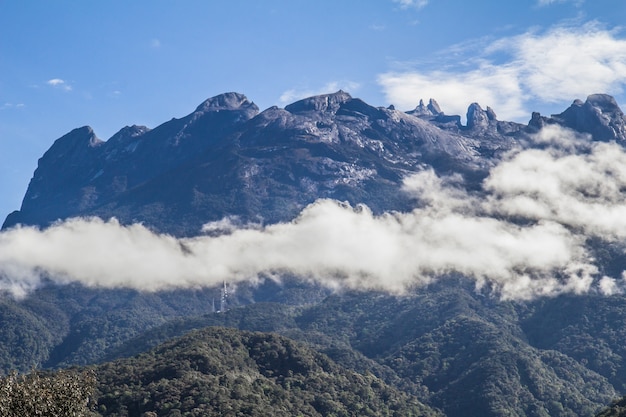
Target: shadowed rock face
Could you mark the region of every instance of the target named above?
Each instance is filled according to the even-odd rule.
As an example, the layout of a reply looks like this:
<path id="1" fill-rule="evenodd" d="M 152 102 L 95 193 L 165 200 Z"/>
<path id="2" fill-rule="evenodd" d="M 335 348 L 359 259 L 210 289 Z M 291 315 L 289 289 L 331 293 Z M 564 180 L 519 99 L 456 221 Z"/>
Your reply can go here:
<path id="1" fill-rule="evenodd" d="M 619 142 L 626 141 L 626 119 L 622 111 L 613 97 L 605 94 L 595 94 L 589 96 L 584 103 L 580 100 L 575 100 L 570 107 L 560 114 L 554 115 L 550 118 L 544 117 L 537 113 L 533 113 L 531 120 L 529 125 L 535 128 L 540 128 L 547 124 L 558 124 L 575 130 L 581 132 L 591 134 L 594 140 L 605 141 L 615 140 Z"/>
<path id="2" fill-rule="evenodd" d="M 196 235 L 204 223 L 232 215 L 240 216 L 244 220 L 271 222 L 290 220 L 306 205 L 321 197 L 369 205 L 375 212 L 410 209 L 414 203 L 400 189 L 404 177 L 429 165 L 440 173 L 460 172 L 471 186 L 475 186 L 502 154 L 512 148 L 530 132 L 547 123 L 556 123 L 591 134 L 598 140 L 623 140 L 626 136 L 624 117 L 612 96 L 591 95 L 585 103 L 577 101 L 563 113 L 549 118 L 534 114 L 529 126 L 498 120 L 492 108 L 484 110 L 476 102 L 469 106 L 466 126 L 461 125 L 459 116 L 445 115 L 436 101 L 422 102 L 412 111 L 406 113 L 390 108 L 374 107 L 340 90 L 336 93 L 305 98 L 283 108 L 272 107 L 262 112 L 242 94 L 226 93 L 206 100 L 190 114 L 180 119 L 173 119 L 151 130 L 142 126 L 126 126 L 105 142 L 98 139 L 90 127 L 76 129 L 56 141 L 40 160 L 19 210 L 8 216 L 3 228 L 19 224 L 46 226 L 59 219 L 78 216 L 117 217 L 122 223 L 143 222 L 156 230 L 181 235 Z"/>
<path id="3" fill-rule="evenodd" d="M 106 142 L 97 139 L 90 126 L 76 129 L 56 141 L 38 162 L 38 166 L 30 183 L 19 212 L 12 213 L 5 222 L 5 227 L 20 223 L 44 226 L 58 219 L 84 215 L 119 216 L 115 211 L 107 213 L 101 207 L 134 192 L 203 152 L 217 145 L 258 113 L 258 107 L 238 93 L 227 93 L 206 100 L 192 113 L 180 119 L 173 119 L 151 130 L 143 126 L 124 127 Z M 168 182 L 167 176 L 160 181 Z M 119 217 L 135 220 L 123 215 Z"/>

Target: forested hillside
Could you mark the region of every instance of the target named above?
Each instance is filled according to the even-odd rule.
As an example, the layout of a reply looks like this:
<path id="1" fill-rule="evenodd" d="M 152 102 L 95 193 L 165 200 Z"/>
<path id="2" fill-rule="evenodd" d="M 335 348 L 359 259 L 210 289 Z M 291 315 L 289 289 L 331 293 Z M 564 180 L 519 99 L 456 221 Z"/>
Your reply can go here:
<path id="1" fill-rule="evenodd" d="M 190 329 L 213 325 L 278 332 L 304 342 L 326 354 L 339 363 L 354 370 L 375 374 L 387 382 L 452 416 L 499 416 L 514 410 L 519 415 L 559 416 L 576 415 L 592 416 L 619 395 L 619 388 L 624 382 L 623 371 L 600 366 L 603 358 L 612 355 L 611 363 L 622 363 L 620 337 L 613 332 L 603 335 L 594 332 L 609 326 L 617 316 L 603 317 L 601 312 L 608 308 L 626 318 L 626 309 L 615 307 L 619 303 L 624 304 L 622 296 L 607 300 L 603 297 L 590 297 L 588 311 L 580 310 L 576 297 L 565 297 L 549 301 L 570 319 L 563 323 L 555 316 L 544 316 L 545 302 L 529 303 L 506 303 L 490 299 L 449 283 L 431 287 L 421 293 L 403 297 L 366 293 L 347 293 L 331 296 L 318 305 L 302 308 L 262 303 L 234 309 L 226 313 L 173 321 L 149 331 L 112 352 L 109 357 L 140 352 Z M 558 332 L 573 334 L 587 342 L 569 343 L 586 347 L 585 357 L 589 362 L 575 359 L 573 353 L 558 350 Z M 546 317 L 551 317 L 563 327 L 549 327 Z M 544 344 L 551 341 L 555 344 L 546 348 Z M 589 320 L 594 322 L 593 331 L 589 326 Z"/>
<path id="2" fill-rule="evenodd" d="M 97 366 L 98 388 L 97 411 L 106 417 L 139 416 L 151 411 L 161 416 L 306 416 L 437 416 L 441 414 L 421 404 L 411 396 L 387 385 L 372 374 L 361 374 L 341 367 L 325 356 L 289 339 L 271 334 L 255 333 L 219 328 L 205 328 L 161 345 L 155 349 L 135 357 Z"/>

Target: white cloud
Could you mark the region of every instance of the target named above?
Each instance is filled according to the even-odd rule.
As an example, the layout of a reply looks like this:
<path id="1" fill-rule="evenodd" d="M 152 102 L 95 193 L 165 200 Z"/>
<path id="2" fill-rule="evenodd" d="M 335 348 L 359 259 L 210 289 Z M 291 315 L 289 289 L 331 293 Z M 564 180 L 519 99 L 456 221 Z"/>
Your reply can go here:
<path id="1" fill-rule="evenodd" d="M 426 6 L 429 2 L 429 0 L 391 0 L 395 3 L 399 4 L 402 9 L 413 8 L 420 9 Z"/>
<path id="2" fill-rule="evenodd" d="M 619 286 L 616 280 L 612 278 L 604 276 L 599 282 L 599 286 L 600 292 L 604 295 L 609 296 L 617 294 L 622 294 L 623 290 Z"/>
<path id="3" fill-rule="evenodd" d="M 593 23 L 577 28 L 556 28 L 545 34 L 540 35 L 529 33 L 516 37 L 502 40 L 491 45 L 494 51 L 513 51 L 513 64 L 520 74 L 520 82 L 526 90 L 539 99 L 553 102 L 576 97 L 585 97 L 590 94 L 601 92 L 621 93 L 626 82 L 626 39 L 620 39 L 617 32 L 604 30 Z"/>
<path id="4" fill-rule="evenodd" d="M 561 147 L 542 150 L 527 150 L 516 155 L 494 168 L 485 182 L 485 187 L 490 193 L 492 199 L 488 202 L 491 211 L 509 216 L 518 216 L 539 221 L 551 220 L 579 231 L 585 235 L 598 237 L 608 240 L 621 241 L 626 239 L 626 196 L 623 192 L 626 187 L 626 154 L 621 146 L 614 143 L 587 142 L 587 148 L 578 153 L 564 152 Z M 542 136 L 558 136 L 562 139 L 574 135 L 556 127 L 549 127 L 542 132 Z M 582 144 L 579 139 L 575 138 L 569 149 L 574 149 Z"/>
<path id="5" fill-rule="evenodd" d="M 154 49 L 159 49 L 161 47 L 161 43 L 160 40 L 155 38 L 150 41 L 150 46 Z"/>
<path id="6" fill-rule="evenodd" d="M 46 83 L 51 86 L 57 88 L 67 91 L 71 91 L 72 90 L 72 86 L 62 79 L 56 78 L 55 78 L 48 80 Z"/>
<path id="7" fill-rule="evenodd" d="M 464 114 L 469 103 L 477 101 L 484 106 L 491 106 L 501 119 L 518 119 L 531 113 L 525 106 L 531 99 L 538 99 L 549 102 L 567 101 L 600 92 L 621 93 L 626 85 L 626 42 L 616 30 L 607 30 L 594 23 L 589 23 L 580 27 L 556 27 L 544 33 L 528 32 L 518 36 L 501 39 L 491 43 L 481 53 L 481 59 L 469 59 L 470 67 L 451 70 L 387 72 L 377 78 L 389 101 L 405 109 L 413 108 L 420 98 L 435 98 L 448 114 Z M 507 59 L 501 61 L 503 54 Z"/>
<path id="8" fill-rule="evenodd" d="M 378 81 L 383 87 L 389 103 L 403 109 L 409 109 L 415 107 L 421 98 L 427 99 L 435 98 L 446 114 L 456 114 L 465 115 L 468 105 L 473 102 L 477 102 L 493 107 L 501 119 L 515 119 L 529 115 L 523 106 L 524 102 L 524 93 L 518 81 L 517 74 L 514 68 L 483 63 L 481 67 L 464 73 L 452 73 L 444 71 L 434 71 L 424 74 L 415 72 L 395 73 L 387 73 L 379 76 Z"/>
<path id="9" fill-rule="evenodd" d="M 333 93 L 339 90 L 343 90 L 350 93 L 356 91 L 360 87 L 359 83 L 351 81 L 332 81 L 317 89 L 290 89 L 283 92 L 279 98 L 279 102 L 282 104 L 289 104 L 295 101 L 312 96 L 324 94 Z"/>
<path id="10" fill-rule="evenodd" d="M 169 236 L 154 234 L 141 225 L 124 227 L 113 221 L 74 219 L 42 231 L 32 228 L 17 228 L 0 234 L 0 276 L 12 277 L 4 283 L 4 288 L 25 292 L 36 284 L 39 271 L 45 271 L 57 282 L 79 282 L 88 286 L 111 287 L 130 287 L 149 291 L 180 287 L 195 287 L 220 284 L 223 280 L 234 282 L 253 280 L 262 274 L 289 273 L 333 288 L 340 287 L 400 292 L 449 273 L 460 273 L 477 281 L 480 286 L 490 285 L 506 298 L 529 298 L 538 294 L 556 294 L 566 285 L 586 288 L 590 285 L 589 266 L 570 271 L 572 262 L 585 265 L 584 255 L 575 236 L 556 223 L 545 223 L 523 228 L 494 218 L 470 216 L 429 206 L 407 214 L 390 213 L 375 217 L 367 207 L 352 208 L 330 200 L 321 200 L 306 208 L 296 221 L 268 226 L 262 229 L 237 229 L 227 235 L 179 240 Z M 525 293 L 520 289 L 519 279 L 527 280 L 538 288 L 527 285 Z M 18 278 L 25 282 L 24 288 L 15 284 Z"/>

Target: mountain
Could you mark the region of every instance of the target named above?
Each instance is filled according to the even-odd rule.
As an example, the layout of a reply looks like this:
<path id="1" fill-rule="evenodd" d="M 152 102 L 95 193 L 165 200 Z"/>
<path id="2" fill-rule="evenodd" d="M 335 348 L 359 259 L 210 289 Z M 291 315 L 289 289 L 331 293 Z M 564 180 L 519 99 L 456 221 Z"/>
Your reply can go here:
<path id="1" fill-rule="evenodd" d="M 328 404 L 335 404 L 343 389 L 351 396 L 356 387 L 340 384 L 358 379 L 361 389 L 367 389 L 376 408 L 385 394 L 400 400 L 398 407 L 413 407 L 418 400 L 451 416 L 592 416 L 626 391 L 626 351 L 623 346 L 626 296 L 622 293 L 554 296 L 526 302 L 499 299 L 452 273 L 438 281 L 397 296 L 378 292 L 336 291 L 285 275 L 281 284 L 270 280 L 238 285 L 229 298 L 229 312 L 214 312 L 221 295 L 219 288 L 196 288 L 148 293 L 125 289 L 103 289 L 47 282 L 22 298 L 0 297 L 0 370 L 101 364 L 107 379 L 123 396 L 109 392 L 105 412 L 122 414 L 123 407 L 138 407 L 136 399 L 157 396 L 159 384 L 176 385 L 177 393 L 189 394 L 189 404 L 207 393 L 189 386 L 192 377 L 215 382 L 215 375 L 193 369 L 191 357 L 216 366 L 226 377 L 228 390 L 239 384 L 237 408 L 268 402 L 268 391 L 314 413 L 302 400 L 308 393 L 288 393 L 279 374 L 265 375 L 259 361 L 265 357 L 251 355 L 251 347 L 268 342 L 272 354 L 290 363 L 283 347 L 298 350 L 299 358 L 318 371 L 326 362 L 342 378 L 312 385 L 315 390 L 334 387 Z M 46 227 L 59 220 L 80 216 L 115 217 L 123 224 L 141 222 L 150 229 L 182 237 L 198 235 L 205 223 L 227 218 L 240 223 L 270 224 L 291 220 L 309 204 L 323 197 L 370 207 L 374 213 L 411 211 L 420 203 L 402 189 L 408 175 L 431 168 L 437 173 L 461 176 L 466 192 L 480 196 L 486 175 L 514 149 L 523 149 L 539 129 L 555 125 L 588 135 L 591 141 L 624 143 L 626 119 L 612 97 L 598 94 L 576 101 L 562 113 L 548 117 L 533 113 L 528 124 L 500 121 L 493 109 L 470 104 L 464 126 L 459 115 L 446 115 L 434 99 L 408 112 L 372 106 L 341 91 L 262 111 L 242 94 L 228 93 L 208 99 L 187 116 L 150 129 L 139 126 L 126 127 L 104 142 L 89 127 L 81 127 L 56 140 L 40 160 L 19 211 L 10 214 L 2 225 L 5 231 L 19 224 Z M 622 242 L 596 243 L 590 240 L 590 255 L 599 261 L 601 275 L 617 276 L 625 269 Z M 170 340 L 207 325 L 266 332 L 262 335 L 222 330 L 202 330 L 186 339 Z M 214 342 L 216 363 L 202 350 Z M 238 355 L 240 364 L 221 354 L 221 350 Z M 300 384 L 308 376 L 294 371 Z M 269 388 L 260 391 L 254 381 Z M 234 343 L 220 345 L 217 339 Z M 134 359 L 128 357 L 150 351 Z"/>
<path id="2" fill-rule="evenodd" d="M 612 97 L 599 94 L 590 96 L 584 104 L 578 99 L 563 113 L 548 118 L 534 113 L 528 125 L 499 121 L 491 107 L 484 110 L 476 102 L 469 106 L 466 126 L 461 125 L 460 116 L 446 116 L 434 100 L 406 113 L 390 108 L 374 107 L 341 91 L 336 93 L 304 99 L 283 108 L 272 107 L 262 112 L 242 94 L 228 93 L 208 99 L 186 117 L 171 120 L 153 129 L 140 126 L 125 127 L 106 141 L 100 141 L 90 127 L 78 128 L 58 139 L 39 161 L 19 211 L 11 213 L 2 226 L 6 229 L 17 224 L 47 226 L 56 220 L 79 216 L 117 217 L 122 223 L 142 222 L 156 230 L 182 236 L 198 234 L 203 224 L 230 216 L 240 216 L 243 221 L 277 222 L 292 219 L 304 206 L 320 198 L 330 198 L 355 204 L 364 203 L 376 212 L 410 209 L 413 202 L 399 190 L 403 177 L 428 165 L 441 173 L 460 172 L 471 185 L 481 180 L 502 154 L 513 148 L 530 133 L 545 125 L 556 124 L 592 134 L 595 140 L 626 140 L 626 124 L 623 114 Z"/>

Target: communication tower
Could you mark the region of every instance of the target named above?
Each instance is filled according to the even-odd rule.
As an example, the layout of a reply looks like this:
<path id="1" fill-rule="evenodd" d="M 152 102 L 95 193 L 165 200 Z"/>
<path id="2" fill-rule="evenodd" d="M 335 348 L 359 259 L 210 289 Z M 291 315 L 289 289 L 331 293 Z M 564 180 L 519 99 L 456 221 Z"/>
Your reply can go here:
<path id="1" fill-rule="evenodd" d="M 228 295 L 228 290 L 225 280 L 223 283 L 223 287 L 221 292 L 220 303 L 220 308 L 219 312 L 223 313 L 227 311 Z"/>

